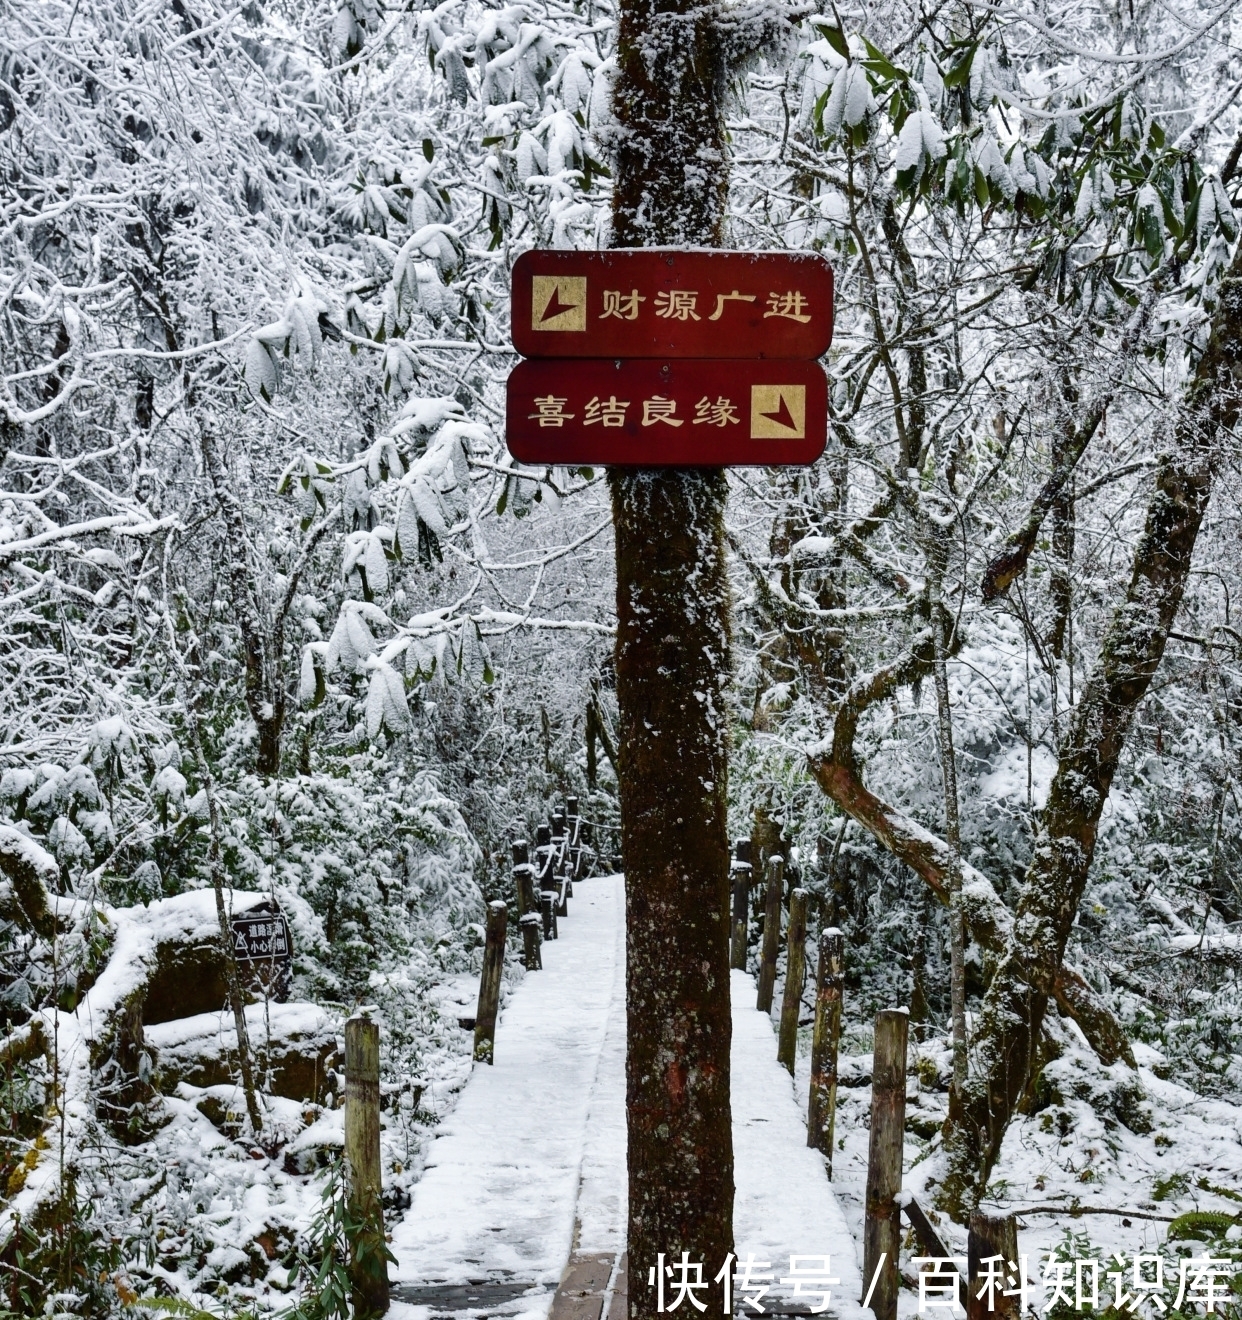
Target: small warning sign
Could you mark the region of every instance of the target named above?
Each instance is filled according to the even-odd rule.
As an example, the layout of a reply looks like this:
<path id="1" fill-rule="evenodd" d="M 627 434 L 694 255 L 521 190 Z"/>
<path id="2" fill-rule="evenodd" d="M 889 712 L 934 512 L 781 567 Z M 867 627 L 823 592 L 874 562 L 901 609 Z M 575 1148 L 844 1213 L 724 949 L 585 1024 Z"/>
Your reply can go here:
<path id="1" fill-rule="evenodd" d="M 281 912 L 234 916 L 231 923 L 235 956 L 240 963 L 270 959 L 279 962 L 290 962 L 291 950 L 287 921 Z"/>

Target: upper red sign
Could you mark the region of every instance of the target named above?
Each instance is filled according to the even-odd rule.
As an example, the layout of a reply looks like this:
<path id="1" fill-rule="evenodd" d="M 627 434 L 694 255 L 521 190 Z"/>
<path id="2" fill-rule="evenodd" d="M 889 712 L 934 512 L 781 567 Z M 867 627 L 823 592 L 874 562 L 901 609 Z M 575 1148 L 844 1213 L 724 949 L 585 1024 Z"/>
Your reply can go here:
<path id="1" fill-rule="evenodd" d="M 532 250 L 519 257 L 512 272 L 512 338 L 517 351 L 526 357 L 649 358 L 817 359 L 828 349 L 832 335 L 833 274 L 826 260 L 815 253 L 754 253 L 705 250 L 618 249 L 601 251 Z"/>
<path id="2" fill-rule="evenodd" d="M 506 439 L 510 451 L 520 462 L 564 465 L 715 466 L 810 464 L 824 451 L 827 426 L 827 380 L 819 363 L 795 360 L 668 361 L 599 359 L 579 361 L 526 360 L 516 366 L 507 381 Z"/>

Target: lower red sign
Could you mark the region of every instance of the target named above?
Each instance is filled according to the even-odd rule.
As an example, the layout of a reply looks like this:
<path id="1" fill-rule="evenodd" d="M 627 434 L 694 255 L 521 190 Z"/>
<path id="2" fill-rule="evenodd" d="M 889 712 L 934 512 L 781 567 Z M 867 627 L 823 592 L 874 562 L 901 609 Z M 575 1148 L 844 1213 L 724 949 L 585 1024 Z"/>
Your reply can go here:
<path id="1" fill-rule="evenodd" d="M 827 432 L 827 386 L 823 371 L 815 361 L 681 359 L 670 363 L 651 360 L 544 359 L 521 361 L 508 377 L 506 426 L 509 451 L 521 462 L 564 465 L 693 466 L 766 466 L 811 464 L 823 453 Z"/>

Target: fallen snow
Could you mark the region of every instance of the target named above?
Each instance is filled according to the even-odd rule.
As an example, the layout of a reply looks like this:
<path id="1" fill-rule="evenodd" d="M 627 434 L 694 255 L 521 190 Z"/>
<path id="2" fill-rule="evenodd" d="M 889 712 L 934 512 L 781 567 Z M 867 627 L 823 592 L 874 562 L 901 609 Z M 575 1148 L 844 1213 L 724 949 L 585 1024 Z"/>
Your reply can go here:
<path id="1" fill-rule="evenodd" d="M 428 1152 L 423 1176 L 413 1190 L 413 1204 L 393 1231 L 394 1283 L 414 1283 L 510 1280 L 555 1286 L 569 1256 L 591 1098 L 610 1016 L 618 995 L 617 970 L 623 955 L 623 890 L 618 877 L 579 882 L 570 903 L 571 916 L 559 922 L 560 940 L 543 944 L 543 969 L 525 978 L 502 1011 L 497 1025 L 494 1065 L 478 1065 Z"/>
<path id="2" fill-rule="evenodd" d="M 231 1008 L 146 1026 L 143 1033 L 146 1043 L 160 1051 L 180 1051 L 191 1045 L 196 1053 L 234 1052 L 237 1048 L 236 1027 Z M 271 1038 L 280 1040 L 315 1039 L 337 1032 L 338 1016 L 313 1003 L 259 1003 L 246 1006 L 245 1013 L 248 1034 L 253 1042 L 262 1042 L 270 1032 Z"/>
<path id="3" fill-rule="evenodd" d="M 504 1008 L 497 1028 L 495 1065 L 477 1065 L 431 1149 L 411 1206 L 391 1236 L 397 1286 L 510 1281 L 540 1288 L 506 1308 L 516 1315 L 544 1317 L 570 1252 L 619 1253 L 624 1247 L 626 1210 L 624 900 L 622 880 L 615 876 L 578 883 L 558 941 L 543 945 L 543 970 L 525 978 Z M 831 1256 L 833 1314 L 856 1320 L 862 1286 L 854 1243 L 819 1156 L 805 1145 L 805 1126 L 788 1073 L 775 1062 L 776 1046 L 770 1022 L 754 1009 L 755 987 L 749 975 L 733 972 L 732 1091 L 736 1190 L 734 1224 L 738 1255 L 770 1262 L 776 1280 L 788 1274 L 790 1254 Z M 398 1320 L 420 1320 L 429 1308 L 397 1301 L 391 1314 Z"/>

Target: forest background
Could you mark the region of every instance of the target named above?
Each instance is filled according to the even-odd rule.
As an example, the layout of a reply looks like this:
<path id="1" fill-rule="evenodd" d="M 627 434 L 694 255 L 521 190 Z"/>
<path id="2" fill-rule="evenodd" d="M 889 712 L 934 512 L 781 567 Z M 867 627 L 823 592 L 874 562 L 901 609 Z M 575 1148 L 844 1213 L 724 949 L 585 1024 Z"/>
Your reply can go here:
<path id="1" fill-rule="evenodd" d="M 477 966 L 484 899 L 508 896 L 510 841 L 531 835 L 557 793 L 580 793 L 603 866 L 617 851 L 611 516 L 602 472 L 517 466 L 503 447 L 509 267 L 527 248 L 608 242 L 616 19 L 608 0 L 523 5 L 107 3 L 14 4 L 0 42 L 0 817 L 7 886 L 0 894 L 0 982 L 7 1035 L 3 1168 L 9 1200 L 23 1195 L 50 1093 L 61 1133 L 59 1251 L 106 1255 L 104 1276 L 213 1289 L 232 1267 L 208 1258 L 239 1229 L 218 1207 L 238 1190 L 210 1161 L 180 1185 L 163 1169 L 176 1133 L 151 1115 L 171 1102 L 128 1089 L 107 1050 L 90 1062 L 76 1109 L 52 1062 L 14 1063 L 35 1022 L 70 1031 L 78 988 L 109 961 L 118 914 L 218 884 L 276 896 L 295 929 L 295 997 L 336 1013 L 371 1002 L 385 1020 L 387 1080 L 460 1079 L 461 1039 L 436 990 Z M 731 825 L 764 852 L 784 851 L 848 943 L 848 1048 L 865 1057 L 875 1008 L 910 1003 L 925 1086 L 928 1165 L 951 1208 L 964 1194 L 938 1136 L 953 1070 L 952 911 L 962 911 L 960 1067 L 987 1076 L 985 989 L 1026 935 L 1010 916 L 1030 896 L 1049 787 L 1073 770 L 1075 721 L 1110 658 L 1106 630 L 1135 613 L 1133 566 L 1173 469 L 1198 473 L 1193 561 L 1137 626 L 1159 634 L 1154 678 L 1133 696 L 1078 888 L 1067 886 L 1065 971 L 1036 1042 L 1039 1061 L 986 1159 L 990 1196 L 1070 1198 L 1092 1182 L 1157 1208 L 1229 1210 L 1242 1166 L 1241 875 L 1239 871 L 1236 372 L 1238 196 L 1242 97 L 1238 4 L 719 6 L 729 92 L 729 245 L 822 250 L 837 272 L 830 445 L 813 469 L 730 472 L 727 535 L 733 591 Z M 435 1113 L 409 1106 L 410 1180 Z M 290 1237 L 304 1231 L 316 1194 L 287 1193 Z M 108 1306 L 70 1270 L 64 1308 Z M 18 879 L 34 870 L 50 906 L 33 920 Z"/>

